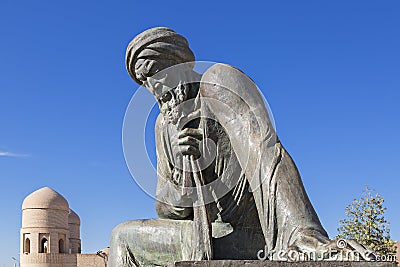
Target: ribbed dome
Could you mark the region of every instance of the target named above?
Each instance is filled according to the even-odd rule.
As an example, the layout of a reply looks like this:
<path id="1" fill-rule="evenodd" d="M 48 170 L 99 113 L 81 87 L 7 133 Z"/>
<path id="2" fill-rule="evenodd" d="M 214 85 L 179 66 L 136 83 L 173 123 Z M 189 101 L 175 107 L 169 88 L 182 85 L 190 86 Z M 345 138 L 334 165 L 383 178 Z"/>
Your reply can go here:
<path id="1" fill-rule="evenodd" d="M 68 221 L 69 224 L 76 224 L 80 225 L 80 219 L 78 215 L 71 209 L 70 210 Z"/>
<path id="2" fill-rule="evenodd" d="M 69 212 L 69 205 L 66 199 L 60 194 L 52 189 L 48 187 L 44 187 L 34 192 L 27 196 L 23 202 L 22 206 L 22 210 L 31 209 L 47 209 L 60 210 L 64 210 Z"/>

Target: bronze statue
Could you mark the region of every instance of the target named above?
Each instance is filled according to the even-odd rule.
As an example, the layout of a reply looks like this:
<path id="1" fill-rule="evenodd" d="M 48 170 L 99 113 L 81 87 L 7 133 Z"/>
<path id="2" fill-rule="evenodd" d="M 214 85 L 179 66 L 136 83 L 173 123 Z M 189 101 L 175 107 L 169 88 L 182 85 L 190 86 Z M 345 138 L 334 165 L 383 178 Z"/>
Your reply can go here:
<path id="1" fill-rule="evenodd" d="M 261 94 L 252 80 L 236 68 L 223 64 L 215 64 L 201 74 L 194 71 L 195 59 L 185 38 L 168 28 L 152 28 L 136 36 L 127 48 L 126 64 L 129 74 L 137 83 L 146 87 L 157 100 L 160 110 L 156 123 L 156 143 L 158 179 L 156 209 L 160 218 L 126 222 L 115 228 L 112 234 L 109 266 L 159 266 L 183 260 L 235 259 L 257 259 L 257 252 L 263 249 L 266 257 L 272 260 L 280 259 L 289 250 L 304 252 L 321 251 L 333 246 L 335 242 L 330 240 L 309 200 L 294 162 L 277 137 Z"/>

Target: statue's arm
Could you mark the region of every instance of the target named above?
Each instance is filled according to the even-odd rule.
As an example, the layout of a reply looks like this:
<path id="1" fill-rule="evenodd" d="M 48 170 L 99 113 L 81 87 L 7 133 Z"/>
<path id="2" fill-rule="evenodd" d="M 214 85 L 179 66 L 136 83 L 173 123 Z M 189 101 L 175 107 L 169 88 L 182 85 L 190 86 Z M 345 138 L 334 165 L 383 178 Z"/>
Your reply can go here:
<path id="1" fill-rule="evenodd" d="M 172 179 L 173 167 L 169 162 L 164 150 L 163 137 L 162 121 L 163 119 L 161 113 L 156 120 L 155 131 L 156 144 L 157 162 L 157 173 L 158 177 L 155 207 L 157 213 L 160 218 L 173 219 L 187 219 L 192 217 L 193 209 L 182 204 L 180 207 L 179 203 L 183 202 L 179 191 L 176 185 L 172 183 L 173 177 Z"/>

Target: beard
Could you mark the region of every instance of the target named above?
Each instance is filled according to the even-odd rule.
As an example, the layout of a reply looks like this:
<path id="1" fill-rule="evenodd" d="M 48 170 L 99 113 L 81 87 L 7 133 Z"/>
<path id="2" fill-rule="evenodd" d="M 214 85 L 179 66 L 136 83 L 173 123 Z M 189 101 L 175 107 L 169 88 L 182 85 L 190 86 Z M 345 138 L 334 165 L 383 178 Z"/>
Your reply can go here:
<path id="1" fill-rule="evenodd" d="M 169 109 L 167 110 L 164 109 L 159 111 L 163 114 L 164 120 L 171 124 L 176 125 L 177 125 L 182 118 L 187 115 L 191 101 L 186 101 L 187 99 L 187 93 L 189 92 L 190 88 L 190 84 L 181 84 L 174 88 L 173 91 L 173 96 L 169 102 L 168 101 L 168 105 Z"/>
<path id="2" fill-rule="evenodd" d="M 175 125 L 177 125 L 183 114 L 182 109 L 180 104 L 173 106 L 170 111 L 166 112 L 163 112 L 164 119 L 169 123 Z"/>

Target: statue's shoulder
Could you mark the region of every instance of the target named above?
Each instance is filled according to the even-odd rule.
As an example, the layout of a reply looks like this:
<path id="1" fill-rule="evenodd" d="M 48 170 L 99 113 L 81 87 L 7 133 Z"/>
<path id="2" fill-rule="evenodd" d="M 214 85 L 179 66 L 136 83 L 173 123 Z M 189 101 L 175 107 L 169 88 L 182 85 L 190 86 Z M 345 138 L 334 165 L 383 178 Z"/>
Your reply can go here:
<path id="1" fill-rule="evenodd" d="M 238 68 L 230 65 L 221 63 L 218 63 L 213 65 L 205 71 L 201 78 L 200 93 L 204 96 L 209 96 L 211 97 L 220 94 L 221 90 L 226 89 L 239 95 L 240 96 L 244 96 L 250 93 L 256 93 L 258 96 L 258 89 L 253 80 L 242 71 Z"/>
<path id="2" fill-rule="evenodd" d="M 220 63 L 216 63 L 207 69 L 202 76 L 201 82 L 205 82 L 218 81 L 224 80 L 230 78 L 238 78 L 236 77 L 245 78 L 241 76 L 245 76 L 248 78 L 245 73 L 238 68 L 228 64 Z"/>

